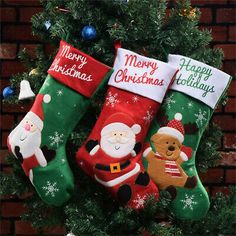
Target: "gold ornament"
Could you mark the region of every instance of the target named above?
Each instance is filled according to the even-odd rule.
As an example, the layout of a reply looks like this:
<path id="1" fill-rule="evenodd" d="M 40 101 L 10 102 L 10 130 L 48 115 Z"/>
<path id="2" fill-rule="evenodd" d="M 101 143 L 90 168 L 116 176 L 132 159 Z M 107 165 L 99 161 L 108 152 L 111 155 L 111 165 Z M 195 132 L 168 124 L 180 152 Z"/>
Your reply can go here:
<path id="1" fill-rule="evenodd" d="M 187 9 L 183 9 L 180 13 L 179 11 L 179 15 L 187 18 L 190 20 L 194 20 L 196 17 L 196 8 L 189 7 L 191 8 Z"/>
<path id="2" fill-rule="evenodd" d="M 187 17 L 188 19 L 193 20 L 196 18 L 196 8 L 192 8 L 189 12 L 188 16 Z"/>
<path id="3" fill-rule="evenodd" d="M 39 74 L 37 68 L 35 68 L 31 70 L 29 74 L 29 76 L 34 75 L 38 75 Z"/>

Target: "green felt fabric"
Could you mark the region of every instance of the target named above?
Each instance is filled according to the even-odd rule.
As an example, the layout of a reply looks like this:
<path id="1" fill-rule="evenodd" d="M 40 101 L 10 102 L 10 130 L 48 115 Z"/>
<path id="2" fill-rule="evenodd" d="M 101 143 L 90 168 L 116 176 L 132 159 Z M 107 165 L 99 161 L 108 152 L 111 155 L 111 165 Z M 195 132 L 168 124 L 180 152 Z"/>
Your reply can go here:
<path id="1" fill-rule="evenodd" d="M 39 92 L 41 94 L 48 94 L 52 97 L 50 103 L 43 103 L 44 121 L 44 127 L 42 131 L 42 138 L 41 147 L 47 146 L 48 149 L 57 151 L 55 157 L 44 167 L 40 167 L 40 166 L 33 168 L 33 183 L 40 197 L 47 203 L 51 205 L 59 206 L 69 199 L 74 188 L 74 179 L 66 157 L 65 146 L 67 139 L 76 125 L 81 119 L 88 108 L 90 103 L 90 99 L 67 87 L 54 79 L 49 74 Z M 105 77 L 100 87 L 106 82 L 110 75 L 111 71 Z"/>
<path id="2" fill-rule="evenodd" d="M 205 129 L 209 122 L 214 110 L 200 101 L 193 98 L 180 92 L 169 90 L 162 105 L 157 117 L 153 121 L 148 133 L 146 140 L 149 141 L 152 135 L 155 134 L 162 125 L 163 120 L 167 119 L 168 121 L 173 120 L 176 113 L 182 113 L 182 123 L 186 128 L 188 124 L 195 125 L 195 128 L 192 126 L 188 126 L 188 130 L 185 130 L 184 140 L 183 145 L 187 146 L 192 148 L 193 153 L 191 158 L 187 161 L 182 163 L 181 167 L 188 176 L 196 176 L 197 180 L 197 185 L 191 189 L 183 187 L 176 187 L 177 191 L 177 195 L 175 199 L 171 202 L 170 209 L 174 215 L 178 218 L 187 219 L 199 219 L 205 216 L 209 208 L 209 198 L 207 193 L 199 178 L 195 165 L 195 159 L 200 140 Z M 143 163 L 146 169 L 148 168 L 148 164 L 147 160 L 143 157 Z M 153 143 L 149 143 L 155 153 L 156 151 Z M 193 130 L 197 127 L 195 131 Z"/>

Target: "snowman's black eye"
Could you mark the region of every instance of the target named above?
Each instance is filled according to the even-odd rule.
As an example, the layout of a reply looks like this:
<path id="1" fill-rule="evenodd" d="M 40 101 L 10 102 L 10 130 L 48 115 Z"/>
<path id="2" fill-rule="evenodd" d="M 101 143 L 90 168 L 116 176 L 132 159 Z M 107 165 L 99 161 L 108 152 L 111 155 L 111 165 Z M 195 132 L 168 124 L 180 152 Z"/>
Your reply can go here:
<path id="1" fill-rule="evenodd" d="M 172 143 L 175 144 L 175 142 Z"/>
<path id="2" fill-rule="evenodd" d="M 119 135 L 122 136 L 122 134 Z"/>
<path id="3" fill-rule="evenodd" d="M 116 136 L 116 132 L 114 135 Z"/>
<path id="4" fill-rule="evenodd" d="M 25 122 L 28 123 L 28 121 Z"/>
<path id="5" fill-rule="evenodd" d="M 33 125 L 30 126 L 33 127 Z"/>

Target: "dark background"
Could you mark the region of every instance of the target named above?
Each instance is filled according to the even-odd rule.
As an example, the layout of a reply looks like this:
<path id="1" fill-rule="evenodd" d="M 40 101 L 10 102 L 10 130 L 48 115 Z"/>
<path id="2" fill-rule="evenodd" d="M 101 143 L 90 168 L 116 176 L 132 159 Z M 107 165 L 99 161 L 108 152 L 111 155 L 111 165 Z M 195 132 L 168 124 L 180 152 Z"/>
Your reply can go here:
<path id="1" fill-rule="evenodd" d="M 200 21 L 200 28 L 212 29 L 213 42 L 210 46 L 222 48 L 225 54 L 225 58 L 222 70 L 234 77 L 228 92 L 228 102 L 225 107 L 219 106 L 214 114 L 213 119 L 222 129 L 224 133 L 220 149 L 222 155 L 222 159 L 219 166 L 208 170 L 207 174 L 201 174 L 200 176 L 209 193 L 213 195 L 217 192 L 221 191 L 227 194 L 229 191 L 228 185 L 236 183 L 236 84 L 236 43 L 236 0 L 192 0 L 192 5 L 199 7 L 202 13 Z M 0 0 L 1 6 L 0 12 L 1 20 L 1 32 L 0 55 L 1 62 L 0 73 L 1 77 L 0 84 L 2 93 L 3 88 L 9 85 L 10 76 L 14 74 L 25 70 L 24 66 L 17 60 L 17 54 L 21 49 L 26 48 L 33 54 L 37 45 L 41 44 L 40 39 L 32 36 L 30 19 L 32 15 L 43 10 L 38 0 Z M 23 205 L 24 197 L 19 199 L 14 196 L 4 196 L 1 200 L 1 235 L 36 235 L 36 231 L 31 228 L 30 224 L 20 220 L 20 216 L 25 210 Z M 14 123 L 19 122 L 30 108 L 31 104 L 17 106 L 15 105 L 3 104 L 1 99 L 1 116 L 0 129 L 1 127 L 0 158 L 1 170 L 5 172 L 11 172 L 11 167 L 7 165 L 5 159 L 7 152 L 6 140 L 10 130 Z M 64 229 L 60 227 L 54 227 L 56 228 L 45 231 L 46 234 L 53 235 L 63 235 Z M 44 45 L 46 51 L 51 52 L 51 46 Z"/>

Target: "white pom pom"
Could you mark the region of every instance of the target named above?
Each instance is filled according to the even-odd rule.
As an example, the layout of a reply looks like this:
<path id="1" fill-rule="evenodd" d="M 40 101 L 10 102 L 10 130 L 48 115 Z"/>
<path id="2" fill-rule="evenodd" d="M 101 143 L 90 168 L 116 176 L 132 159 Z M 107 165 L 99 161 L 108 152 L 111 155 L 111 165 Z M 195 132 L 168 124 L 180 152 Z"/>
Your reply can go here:
<path id="1" fill-rule="evenodd" d="M 45 94 L 47 95 L 44 95 L 43 100 L 45 103 L 49 103 L 51 100 L 51 96 L 49 94 Z"/>
<path id="2" fill-rule="evenodd" d="M 76 236 L 71 232 L 66 235 L 67 236 Z"/>
<path id="3" fill-rule="evenodd" d="M 176 120 L 181 121 L 182 119 L 182 114 L 180 113 L 176 113 L 174 117 L 175 119 Z"/>
<path id="4" fill-rule="evenodd" d="M 141 129 L 141 126 L 138 124 L 134 124 L 131 128 L 134 133 L 135 134 L 136 134 L 140 133 Z"/>

